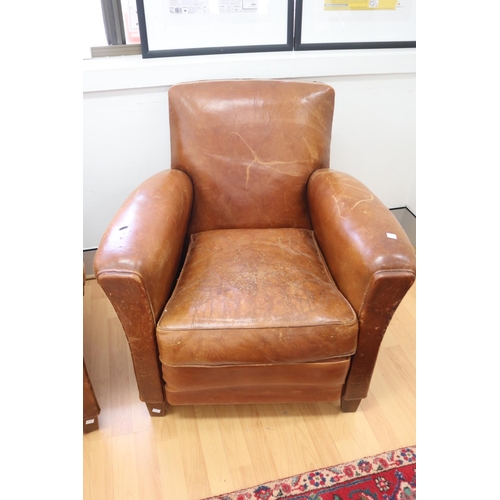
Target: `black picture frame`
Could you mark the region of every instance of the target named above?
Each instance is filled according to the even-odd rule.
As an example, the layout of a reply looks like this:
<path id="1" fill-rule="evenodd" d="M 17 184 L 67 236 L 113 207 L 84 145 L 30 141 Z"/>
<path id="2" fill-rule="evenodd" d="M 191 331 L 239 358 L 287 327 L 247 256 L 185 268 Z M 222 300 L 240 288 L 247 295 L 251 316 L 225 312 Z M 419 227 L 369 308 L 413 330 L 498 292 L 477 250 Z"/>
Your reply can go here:
<path id="1" fill-rule="evenodd" d="M 293 36 L 294 24 L 294 0 L 283 0 L 283 19 L 278 22 L 283 23 L 282 28 L 286 25 L 286 35 L 283 39 L 276 43 L 254 44 L 246 44 L 242 45 L 234 44 L 192 47 L 168 47 L 170 46 L 152 48 L 149 43 L 150 35 L 148 32 L 147 19 L 148 2 L 152 2 L 154 0 L 137 0 L 137 10 L 141 42 L 142 58 L 154 58 L 184 56 L 219 54 L 226 54 L 260 52 L 292 51 L 294 47 L 294 40 Z M 240 15 L 246 15 L 245 12 Z"/>
<path id="2" fill-rule="evenodd" d="M 416 48 L 416 39 L 406 40 L 368 41 L 352 41 L 318 42 L 302 41 L 303 25 L 303 0 L 296 0 L 295 19 L 295 25 L 294 50 L 298 51 L 313 50 L 339 50 L 362 49 L 383 49 L 406 48 Z M 311 4 L 310 0 L 306 0 L 307 5 Z"/>

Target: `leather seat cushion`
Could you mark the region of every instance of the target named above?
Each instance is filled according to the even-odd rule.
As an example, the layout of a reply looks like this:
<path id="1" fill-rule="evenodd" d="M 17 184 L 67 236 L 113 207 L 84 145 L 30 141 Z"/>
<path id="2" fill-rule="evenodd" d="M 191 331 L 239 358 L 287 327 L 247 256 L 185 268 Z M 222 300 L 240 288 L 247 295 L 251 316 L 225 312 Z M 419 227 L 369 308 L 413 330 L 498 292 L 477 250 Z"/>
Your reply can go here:
<path id="1" fill-rule="evenodd" d="M 192 235 L 186 259 L 176 287 L 157 325 L 157 338 L 162 363 L 172 366 L 189 366 L 292 363 L 301 362 L 313 362 L 352 355 L 356 348 L 358 325 L 355 312 L 336 286 L 327 268 L 312 231 L 305 229 L 280 228 L 276 229 L 237 229 L 208 231 Z"/>

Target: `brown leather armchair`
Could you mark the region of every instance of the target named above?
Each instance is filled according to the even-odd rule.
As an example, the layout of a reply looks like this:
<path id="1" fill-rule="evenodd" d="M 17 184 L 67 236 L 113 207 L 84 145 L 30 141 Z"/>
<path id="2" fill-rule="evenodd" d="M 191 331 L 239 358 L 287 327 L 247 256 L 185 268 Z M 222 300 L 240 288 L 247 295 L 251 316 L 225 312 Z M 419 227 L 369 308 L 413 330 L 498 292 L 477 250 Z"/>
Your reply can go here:
<path id="1" fill-rule="evenodd" d="M 177 84 L 169 90 L 172 168 L 147 179 L 129 196 L 105 232 L 95 258 L 95 276 L 114 307 L 128 338 L 141 400 L 145 402 L 152 416 L 165 414 L 167 403 L 174 405 L 341 401 L 342 411 L 356 411 L 362 398 L 366 398 L 381 341 L 393 314 L 415 278 L 415 255 L 412 245 L 394 216 L 369 189 L 353 177 L 329 168 L 330 147 L 335 90 L 325 84 L 284 81 L 237 80 Z"/>

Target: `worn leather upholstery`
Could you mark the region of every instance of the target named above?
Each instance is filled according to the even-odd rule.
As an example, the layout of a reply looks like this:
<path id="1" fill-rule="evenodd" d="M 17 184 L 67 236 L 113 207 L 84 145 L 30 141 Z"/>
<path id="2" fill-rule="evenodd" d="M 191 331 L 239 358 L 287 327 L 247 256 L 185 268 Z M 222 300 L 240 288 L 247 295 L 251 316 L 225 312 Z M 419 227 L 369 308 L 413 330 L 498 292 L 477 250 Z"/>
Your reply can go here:
<path id="1" fill-rule="evenodd" d="M 306 188 L 309 177 L 316 169 L 329 166 L 330 145 L 334 99 L 334 90 L 326 85 L 290 82 L 240 81 L 236 82 L 208 82 L 178 85 L 169 90 L 172 168 L 185 172 L 193 182 L 194 197 L 189 234 L 216 229 L 232 229 L 292 227 L 310 229 L 311 225 L 307 203 Z"/>
<path id="2" fill-rule="evenodd" d="M 328 168 L 335 91 L 325 84 L 282 81 L 239 80 L 178 84 L 169 90 L 172 168 L 149 178 L 129 196 L 107 229 L 95 257 L 95 275 L 114 306 L 129 341 L 141 399 L 146 402 L 152 415 L 164 415 L 166 404 L 197 404 L 314 401 L 342 401 L 343 411 L 354 411 L 367 393 L 382 337 L 397 306 L 415 279 L 415 255 L 408 238 L 390 211 L 359 180 Z"/>

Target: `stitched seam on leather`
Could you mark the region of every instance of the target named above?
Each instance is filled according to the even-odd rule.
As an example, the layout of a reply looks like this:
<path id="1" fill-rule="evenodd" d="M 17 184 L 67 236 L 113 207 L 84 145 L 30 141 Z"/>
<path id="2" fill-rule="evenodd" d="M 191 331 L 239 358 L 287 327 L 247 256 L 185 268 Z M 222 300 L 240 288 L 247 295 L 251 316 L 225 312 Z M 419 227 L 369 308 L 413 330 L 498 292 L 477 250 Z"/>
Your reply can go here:
<path id="1" fill-rule="evenodd" d="M 260 363 L 234 364 L 206 365 L 190 365 L 186 364 L 176 365 L 161 362 L 165 367 L 174 369 L 183 368 L 219 369 L 230 368 L 250 368 L 254 367 L 258 368 L 263 367 L 276 367 L 295 366 L 302 367 L 304 366 L 325 365 L 329 363 L 343 363 L 350 362 L 350 355 L 343 355 L 336 358 L 328 358 L 324 360 L 300 362 L 282 363 L 276 363 L 272 364 Z"/>
<path id="2" fill-rule="evenodd" d="M 175 331 L 186 331 L 205 330 L 209 331 L 226 330 L 266 330 L 289 329 L 316 328 L 339 325 L 347 327 L 359 324 L 357 318 L 348 323 L 336 322 L 311 324 L 292 326 L 280 326 L 258 327 L 232 326 L 222 325 L 218 327 L 208 328 L 202 326 L 196 327 L 163 327 L 157 326 L 157 330 L 162 332 Z"/>

